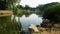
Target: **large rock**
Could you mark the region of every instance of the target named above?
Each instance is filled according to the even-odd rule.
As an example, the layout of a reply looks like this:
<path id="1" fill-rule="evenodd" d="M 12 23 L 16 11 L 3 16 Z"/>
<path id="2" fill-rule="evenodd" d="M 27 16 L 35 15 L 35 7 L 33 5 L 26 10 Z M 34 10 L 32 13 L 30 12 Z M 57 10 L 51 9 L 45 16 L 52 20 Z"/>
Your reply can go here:
<path id="1" fill-rule="evenodd" d="M 33 32 L 39 32 L 39 31 L 35 25 L 34 24 L 30 24 L 29 27 L 31 29 L 35 31 Z"/>

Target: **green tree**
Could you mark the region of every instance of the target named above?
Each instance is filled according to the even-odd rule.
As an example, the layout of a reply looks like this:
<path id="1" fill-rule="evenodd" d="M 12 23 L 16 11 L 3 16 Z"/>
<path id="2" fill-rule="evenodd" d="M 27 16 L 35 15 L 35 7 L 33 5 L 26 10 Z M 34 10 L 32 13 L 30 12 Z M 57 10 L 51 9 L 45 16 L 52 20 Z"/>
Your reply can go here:
<path id="1" fill-rule="evenodd" d="M 1 11 L 3 9 L 4 10 L 9 8 L 16 4 L 17 1 L 18 3 L 18 0 L 0 0 Z"/>
<path id="2" fill-rule="evenodd" d="M 25 5 L 24 9 L 25 7 L 25 11 L 26 10 L 30 9 L 29 5 Z"/>
<path id="3" fill-rule="evenodd" d="M 56 2 L 51 2 L 53 3 L 43 4 L 45 5 L 41 4 L 43 5 L 38 5 L 36 8 L 36 9 L 38 13 L 36 14 L 43 15 L 45 9 L 53 5 L 58 4 L 60 3 Z"/>
<path id="4" fill-rule="evenodd" d="M 49 7 L 46 9 L 45 10 L 43 17 L 43 18 L 48 19 L 51 21 L 60 22 L 60 4 L 56 4 L 54 5 L 53 5 Z"/>
<path id="5" fill-rule="evenodd" d="M 21 5 L 17 5 L 18 8 L 22 10 L 25 8 Z"/>

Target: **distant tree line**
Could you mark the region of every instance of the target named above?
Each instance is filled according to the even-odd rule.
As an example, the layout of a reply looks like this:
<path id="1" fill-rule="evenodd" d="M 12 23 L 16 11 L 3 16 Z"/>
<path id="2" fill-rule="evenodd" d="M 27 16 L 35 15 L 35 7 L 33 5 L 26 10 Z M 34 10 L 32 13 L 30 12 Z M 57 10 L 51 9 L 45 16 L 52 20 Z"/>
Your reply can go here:
<path id="1" fill-rule="evenodd" d="M 37 14 L 43 14 L 46 8 L 47 8 L 53 5 L 58 4 L 60 3 L 57 2 L 53 2 L 51 3 L 39 5 L 37 7 L 33 8 L 28 5 L 25 5 L 25 7 L 21 5 L 17 5 L 18 8 L 22 10 L 25 10 L 36 11 Z"/>

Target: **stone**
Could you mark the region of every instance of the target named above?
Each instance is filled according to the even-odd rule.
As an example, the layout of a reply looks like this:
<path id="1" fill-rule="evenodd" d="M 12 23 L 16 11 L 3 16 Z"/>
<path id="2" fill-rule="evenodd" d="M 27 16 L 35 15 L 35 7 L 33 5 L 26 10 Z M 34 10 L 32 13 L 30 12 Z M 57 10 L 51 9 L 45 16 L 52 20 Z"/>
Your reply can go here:
<path id="1" fill-rule="evenodd" d="M 39 31 L 35 25 L 34 24 L 30 24 L 29 27 L 31 29 L 35 31 L 33 32 L 39 32 Z"/>

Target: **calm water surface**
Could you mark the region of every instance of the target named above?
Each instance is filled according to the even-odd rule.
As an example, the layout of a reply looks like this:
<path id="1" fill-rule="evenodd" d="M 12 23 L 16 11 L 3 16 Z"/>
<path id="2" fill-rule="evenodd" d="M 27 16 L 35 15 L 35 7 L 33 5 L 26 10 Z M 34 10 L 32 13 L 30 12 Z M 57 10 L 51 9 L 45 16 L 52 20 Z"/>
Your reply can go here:
<path id="1" fill-rule="evenodd" d="M 27 31 L 28 31 L 28 27 L 30 24 L 39 25 L 40 25 L 41 22 L 42 24 L 42 17 L 39 17 L 39 16 L 35 14 L 31 14 L 29 17 L 25 17 L 25 16 L 24 14 L 21 18 L 20 16 L 20 21 L 22 25 L 22 28 L 26 30 Z M 17 16 L 16 19 L 18 22 Z"/>

